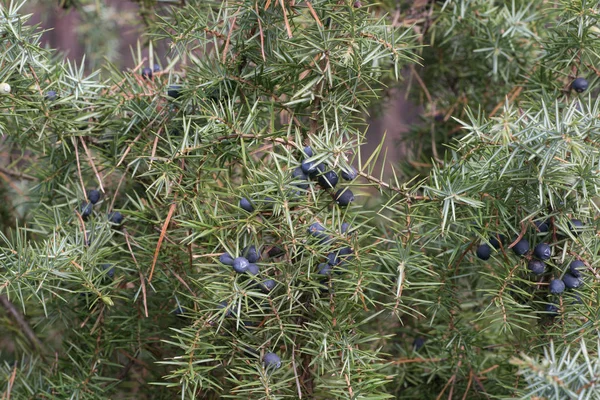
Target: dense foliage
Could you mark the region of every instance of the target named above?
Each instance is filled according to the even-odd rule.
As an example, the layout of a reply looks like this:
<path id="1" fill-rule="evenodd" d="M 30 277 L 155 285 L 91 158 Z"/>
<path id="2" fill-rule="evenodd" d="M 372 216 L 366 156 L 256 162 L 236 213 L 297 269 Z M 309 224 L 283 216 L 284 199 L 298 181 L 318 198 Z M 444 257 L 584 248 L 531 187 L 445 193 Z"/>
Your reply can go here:
<path id="1" fill-rule="evenodd" d="M 268 399 L 291 398 L 333 399 L 599 398 L 598 331 L 598 214 L 600 105 L 596 99 L 600 6 L 585 1 L 455 0 L 370 5 L 360 1 L 171 2 L 139 1 L 146 32 L 134 54 L 136 67 L 128 71 L 94 53 L 95 72 L 40 45 L 41 30 L 30 24 L 22 2 L 0 6 L 0 132 L 2 136 L 0 159 L 0 304 L 1 355 L 4 397 L 13 399 L 200 398 Z M 388 161 L 383 144 L 366 154 L 367 114 L 380 108 L 396 81 L 402 81 L 412 102 L 421 105 L 421 122 L 402 138 L 406 159 Z M 60 5 L 80 11 L 85 21 L 104 20 L 110 6 L 72 0 Z M 105 47 L 101 29 L 87 51 Z M 171 49 L 165 57 L 154 51 L 160 46 Z"/>

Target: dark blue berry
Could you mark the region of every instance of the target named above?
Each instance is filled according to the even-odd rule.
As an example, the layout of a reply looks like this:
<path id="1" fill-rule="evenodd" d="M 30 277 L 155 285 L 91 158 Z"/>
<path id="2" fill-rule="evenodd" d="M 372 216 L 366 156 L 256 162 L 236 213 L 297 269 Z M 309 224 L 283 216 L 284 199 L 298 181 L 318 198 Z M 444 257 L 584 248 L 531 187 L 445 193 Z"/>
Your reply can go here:
<path id="1" fill-rule="evenodd" d="M 545 265 L 542 261 L 536 260 L 530 260 L 528 264 L 528 269 L 533 273 L 537 275 L 543 274 L 545 270 Z"/>
<path id="2" fill-rule="evenodd" d="M 301 167 L 302 171 L 310 177 L 314 177 L 318 175 L 320 173 L 324 172 L 325 168 L 325 166 L 323 163 L 317 164 L 313 161 L 304 160 L 301 165 Z"/>
<path id="3" fill-rule="evenodd" d="M 544 243 L 539 243 L 534 249 L 534 256 L 541 260 L 545 260 L 550 258 L 551 256 L 551 248 L 548 244 Z"/>
<path id="4" fill-rule="evenodd" d="M 232 311 L 228 306 L 228 305 L 227 301 L 223 301 L 219 303 L 217 307 L 219 309 L 225 309 L 225 317 L 229 317 L 233 315 Z"/>
<path id="5" fill-rule="evenodd" d="M 328 260 L 328 264 L 334 266 L 338 264 L 339 264 L 340 260 L 337 253 L 333 252 L 332 252 L 327 255 Z"/>
<path id="6" fill-rule="evenodd" d="M 281 361 L 280 357 L 273 353 L 269 352 L 264 355 L 263 359 L 263 363 L 266 368 L 270 368 L 279 369 L 281 366 Z"/>
<path id="7" fill-rule="evenodd" d="M 353 180 L 358 176 L 358 172 L 352 167 L 351 166 L 349 170 L 342 170 L 341 175 L 343 179 L 347 181 L 351 181 Z"/>
<path id="8" fill-rule="evenodd" d="M 344 222 L 341 226 L 341 233 L 344 234 L 348 233 L 348 232 L 350 228 L 350 224 L 346 222 Z"/>
<path id="9" fill-rule="evenodd" d="M 500 249 L 500 243 L 504 243 L 505 237 L 505 236 L 501 234 L 497 234 L 490 237 L 489 241 L 490 245 L 496 249 L 496 250 Z"/>
<path id="10" fill-rule="evenodd" d="M 93 207 L 92 203 L 88 202 L 83 202 L 81 206 L 81 210 L 80 213 L 83 219 L 85 219 L 91 215 L 93 208 Z"/>
<path id="11" fill-rule="evenodd" d="M 587 90 L 588 86 L 588 82 L 585 78 L 579 77 L 572 82 L 571 87 L 574 90 L 579 93 L 581 93 L 586 90 Z"/>
<path id="12" fill-rule="evenodd" d="M 111 266 L 111 264 L 105 263 L 106 264 L 101 264 L 103 271 L 107 271 L 106 274 L 106 276 L 112 279 L 114 276 L 115 271 L 114 267 Z"/>
<path id="13" fill-rule="evenodd" d="M 565 284 L 562 280 L 558 279 L 554 279 L 550 281 L 549 287 L 550 293 L 554 294 L 558 294 L 562 293 L 565 289 Z"/>
<path id="14" fill-rule="evenodd" d="M 251 213 L 252 212 L 254 211 L 254 207 L 252 203 L 246 198 L 241 198 L 240 203 L 239 201 L 239 206 L 246 211 Z"/>
<path id="15" fill-rule="evenodd" d="M 276 281 L 272 279 L 267 279 L 262 282 L 260 286 L 261 290 L 265 293 L 269 293 L 270 292 L 274 289 L 276 285 Z"/>
<path id="16" fill-rule="evenodd" d="M 246 259 L 251 263 L 256 263 L 260 258 L 261 253 L 256 248 L 253 244 L 243 249 L 243 254 Z"/>
<path id="17" fill-rule="evenodd" d="M 337 184 L 339 179 L 337 174 L 333 171 L 328 171 L 318 177 L 318 181 L 320 185 L 324 188 L 334 188 Z"/>
<path id="18" fill-rule="evenodd" d="M 179 85 L 170 85 L 167 92 L 167 95 L 175 99 L 179 98 L 181 94 L 181 88 L 183 88 Z"/>
<path id="19" fill-rule="evenodd" d="M 179 306 L 172 312 L 175 315 L 183 315 L 185 314 L 187 310 L 183 307 Z"/>
<path id="20" fill-rule="evenodd" d="M 49 101 L 53 101 L 57 99 L 58 98 L 57 93 L 56 91 L 52 90 L 51 90 L 46 93 L 45 99 Z"/>
<path id="21" fill-rule="evenodd" d="M 584 262 L 583 262 L 579 260 L 574 260 L 576 261 L 571 262 L 569 268 L 569 270 L 570 274 L 577 278 L 581 277 L 581 270 L 583 270 L 586 268 Z"/>
<path id="22" fill-rule="evenodd" d="M 114 224 L 117 225 L 121 225 L 123 221 L 123 216 L 120 212 L 116 211 L 109 214 L 109 221 Z"/>
<path id="23" fill-rule="evenodd" d="M 308 233 L 312 236 L 318 237 L 322 237 L 322 233 L 325 232 L 325 228 L 319 223 L 315 222 L 308 227 Z"/>
<path id="24" fill-rule="evenodd" d="M 309 146 L 305 146 L 303 150 L 303 151 L 307 158 L 308 157 L 312 157 L 314 154 L 312 148 Z"/>
<path id="25" fill-rule="evenodd" d="M 310 179 L 309 178 L 303 171 L 301 167 L 296 167 L 292 173 L 292 176 L 294 180 L 307 181 Z M 310 187 L 308 183 L 295 183 L 294 185 L 299 188 L 306 190 Z"/>
<path id="26" fill-rule="evenodd" d="M 557 306 L 555 304 L 549 303 L 545 305 L 545 311 L 553 316 L 557 315 L 559 310 Z"/>
<path id="27" fill-rule="evenodd" d="M 331 265 L 327 263 L 322 263 L 318 265 L 318 274 L 321 275 L 331 275 L 331 274 L 333 271 L 333 269 Z"/>
<path id="28" fill-rule="evenodd" d="M 347 188 L 343 189 L 340 189 L 336 192 L 335 197 L 337 204 L 342 207 L 348 206 L 353 200 L 354 202 L 354 196 L 351 190 Z"/>
<path id="29" fill-rule="evenodd" d="M 582 284 L 582 280 L 579 278 L 569 273 L 566 273 L 563 277 L 562 281 L 564 282 L 565 287 L 569 289 L 573 289 L 577 288 Z"/>
<path id="30" fill-rule="evenodd" d="M 412 346 L 415 351 L 418 351 L 424 346 L 426 339 L 422 337 L 418 337 L 414 339 Z"/>
<path id="31" fill-rule="evenodd" d="M 576 219 L 571 219 L 569 228 L 570 228 L 571 233 L 575 235 L 576 236 L 580 233 L 583 228 L 584 225 L 583 224 L 580 220 Z"/>
<path id="32" fill-rule="evenodd" d="M 545 233 L 549 231 L 549 226 L 547 221 L 536 221 L 534 222 L 539 232 Z"/>
<path id="33" fill-rule="evenodd" d="M 152 69 L 148 67 L 144 67 L 141 74 L 144 79 L 151 79 L 153 75 L 153 73 Z"/>
<path id="34" fill-rule="evenodd" d="M 479 258 L 483 260 L 487 260 L 490 258 L 491 254 L 491 249 L 489 245 L 485 243 L 478 246 L 476 253 L 478 258 Z"/>
<path id="35" fill-rule="evenodd" d="M 257 264 L 253 263 L 249 263 L 246 271 L 247 273 L 255 276 L 259 274 L 259 267 Z"/>
<path id="36" fill-rule="evenodd" d="M 153 67 L 153 72 L 157 72 L 161 71 L 161 69 L 160 65 L 155 63 Z"/>
<path id="37" fill-rule="evenodd" d="M 89 200 L 92 204 L 96 204 L 99 201 L 100 197 L 100 192 L 97 190 L 93 189 L 88 192 L 87 196 Z"/>
<path id="38" fill-rule="evenodd" d="M 512 249 L 515 254 L 519 255 L 523 255 L 527 253 L 529 251 L 530 247 L 528 240 L 523 238 L 518 242 L 515 245 Z"/>
<path id="39" fill-rule="evenodd" d="M 233 257 L 227 252 L 225 252 L 219 257 L 219 261 L 224 264 L 227 265 L 233 265 L 234 261 Z"/>
<path id="40" fill-rule="evenodd" d="M 237 257 L 233 262 L 233 269 L 238 273 L 245 273 L 248 268 L 250 264 L 248 260 L 244 257 Z"/>
<path id="41" fill-rule="evenodd" d="M 267 196 L 261 202 L 262 205 L 264 209 L 272 210 L 274 205 L 276 202 L 274 198 Z"/>

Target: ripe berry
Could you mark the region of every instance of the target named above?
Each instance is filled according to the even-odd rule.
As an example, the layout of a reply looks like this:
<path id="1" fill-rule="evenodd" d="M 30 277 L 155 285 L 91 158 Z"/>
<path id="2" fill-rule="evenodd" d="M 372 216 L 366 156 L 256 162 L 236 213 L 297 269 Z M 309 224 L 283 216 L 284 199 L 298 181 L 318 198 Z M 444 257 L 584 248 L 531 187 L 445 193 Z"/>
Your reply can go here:
<path id="1" fill-rule="evenodd" d="M 333 271 L 333 269 L 331 265 L 327 263 L 322 263 L 318 265 L 318 274 L 321 275 L 331 275 L 331 274 Z"/>
<path id="2" fill-rule="evenodd" d="M 91 215 L 93 207 L 92 203 L 88 202 L 83 202 L 81 206 L 81 210 L 80 213 L 83 219 L 85 219 Z"/>
<path id="3" fill-rule="evenodd" d="M 109 221 L 114 224 L 117 225 L 121 225 L 121 224 L 123 221 L 123 217 L 121 213 L 117 211 L 116 211 L 109 214 Z"/>
<path id="4" fill-rule="evenodd" d="M 167 92 L 167 95 L 175 99 L 179 98 L 181 94 L 181 88 L 183 88 L 179 85 L 170 85 Z"/>
<path id="5" fill-rule="evenodd" d="M 314 154 L 312 148 L 309 146 L 305 146 L 303 150 L 304 154 L 308 157 L 312 157 Z"/>
<path id="6" fill-rule="evenodd" d="M 106 272 L 106 276 L 112 279 L 114 276 L 115 271 L 114 267 L 111 267 L 111 264 L 105 263 L 106 264 L 101 264 L 101 266 L 103 270 L 104 271 L 109 270 Z"/>
<path id="7" fill-rule="evenodd" d="M 274 205 L 276 202 L 274 198 L 267 196 L 261 202 L 262 208 L 265 209 L 272 210 Z"/>
<path id="8" fill-rule="evenodd" d="M 276 281 L 272 279 L 268 279 L 264 281 L 263 281 L 260 286 L 261 290 L 265 293 L 269 293 L 270 292 L 274 289 L 276 285 Z"/>
<path id="9" fill-rule="evenodd" d="M 185 314 L 187 310 L 183 307 L 179 306 L 172 312 L 175 315 L 181 315 Z"/>
<path id="10" fill-rule="evenodd" d="M 505 237 L 504 235 L 500 234 L 496 234 L 491 237 L 490 237 L 489 241 L 490 245 L 496 249 L 500 249 L 500 243 L 504 243 Z"/>
<path id="11" fill-rule="evenodd" d="M 416 351 L 420 350 L 424 345 L 426 340 L 426 339 L 422 337 L 419 337 L 415 338 L 412 344 L 413 349 Z"/>
<path id="12" fill-rule="evenodd" d="M 545 233 L 549 231 L 549 225 L 547 221 L 534 221 L 535 225 L 537 228 L 539 232 Z"/>
<path id="13" fill-rule="evenodd" d="M 558 294 L 562 293 L 565 289 L 565 284 L 562 280 L 558 279 L 554 279 L 550 281 L 549 287 L 550 293 L 554 294 Z"/>
<path id="14" fill-rule="evenodd" d="M 569 289 L 573 289 L 577 288 L 582 284 L 582 280 L 579 278 L 569 273 L 566 273 L 563 277 L 562 281 L 564 282 L 565 287 Z"/>
<path id="15" fill-rule="evenodd" d="M 348 233 L 348 232 L 350 228 L 350 224 L 346 222 L 344 222 L 341 226 L 341 233 L 344 234 Z"/>
<path id="16" fill-rule="evenodd" d="M 251 263 L 256 263 L 260 258 L 260 253 L 253 244 L 243 249 L 243 254 L 246 259 Z"/>
<path id="17" fill-rule="evenodd" d="M 53 101 L 57 99 L 58 98 L 57 93 L 56 91 L 52 90 L 51 90 L 46 93 L 45 99 L 49 101 Z"/>
<path id="18" fill-rule="evenodd" d="M 309 177 L 304 173 L 301 167 L 296 167 L 292 173 L 292 178 L 295 180 L 308 181 Z M 296 183 L 295 186 L 302 189 L 306 190 L 310 187 L 308 183 Z"/>
<path id="19" fill-rule="evenodd" d="M 351 190 L 347 188 L 340 189 L 336 192 L 335 197 L 337 204 L 342 207 L 349 206 L 350 202 L 354 201 L 354 196 Z"/>
<path id="20" fill-rule="evenodd" d="M 100 193 L 99 191 L 94 189 L 95 190 L 90 190 L 87 195 L 87 196 L 89 200 L 92 204 L 96 204 L 99 200 L 100 198 Z"/>
<path id="21" fill-rule="evenodd" d="M 227 252 L 225 252 L 219 257 L 219 261 L 224 264 L 227 265 L 233 265 L 234 261 L 233 257 Z"/>
<path id="22" fill-rule="evenodd" d="M 539 243 L 534 249 L 534 256 L 540 259 L 541 260 L 545 260 L 550 258 L 551 254 L 551 248 L 548 244 L 544 243 Z"/>
<path id="23" fill-rule="evenodd" d="M 579 260 L 574 260 L 576 261 L 571 262 L 569 267 L 569 271 L 571 275 L 578 278 L 581 277 L 581 273 L 580 268 L 581 270 L 585 269 L 585 263 Z"/>
<path id="24" fill-rule="evenodd" d="M 233 262 L 233 269 L 238 273 L 244 273 L 248 268 L 250 264 L 248 260 L 244 257 L 237 257 Z"/>
<path id="25" fill-rule="evenodd" d="M 317 237 L 321 237 L 323 236 L 323 232 L 325 232 L 325 228 L 319 223 L 315 222 L 308 227 L 308 233 L 312 236 Z"/>
<path id="26" fill-rule="evenodd" d="M 529 251 L 530 247 L 528 240 L 527 240 L 523 238 L 518 242 L 515 245 L 512 249 L 515 254 L 519 255 L 523 255 L 527 253 Z"/>
<path id="27" fill-rule="evenodd" d="M 229 307 L 228 309 L 228 303 L 225 301 L 221 301 L 217 307 L 219 309 L 225 309 L 225 317 L 229 317 L 233 315 L 232 311 Z"/>
<path id="28" fill-rule="evenodd" d="M 549 303 L 545 305 L 545 311 L 553 316 L 557 315 L 559 310 L 557 306 L 555 304 Z"/>
<path id="29" fill-rule="evenodd" d="M 332 252 L 327 255 L 328 260 L 328 264 L 332 266 L 339 264 L 340 260 L 337 254 L 338 253 Z"/>
<path id="30" fill-rule="evenodd" d="M 533 273 L 537 275 L 543 274 L 545 270 L 545 265 L 542 261 L 536 260 L 530 260 L 528 264 L 528 269 Z"/>
<path id="31" fill-rule="evenodd" d="M 161 69 L 160 65 L 155 63 L 153 67 L 153 72 L 159 72 Z"/>
<path id="32" fill-rule="evenodd" d="M 341 175 L 343 179 L 347 181 L 351 181 L 353 180 L 358 176 L 358 172 L 352 167 L 351 166 L 349 170 L 342 170 Z"/>
<path id="33" fill-rule="evenodd" d="M 313 161 L 304 160 L 301 165 L 301 167 L 302 171 L 310 177 L 314 177 L 318 175 L 320 173 L 324 172 L 325 168 L 325 166 L 323 163 L 317 164 Z"/>
<path id="34" fill-rule="evenodd" d="M 571 219 L 569 226 L 571 233 L 572 233 L 576 236 L 580 233 L 583 228 L 584 225 L 583 224 L 580 220 L 576 219 Z"/>
<path id="35" fill-rule="evenodd" d="M 270 368 L 279 369 L 281 366 L 281 361 L 280 357 L 273 353 L 268 352 L 264 355 L 263 359 L 263 363 L 266 368 Z"/>
<path id="36" fill-rule="evenodd" d="M 337 174 L 333 171 L 328 171 L 318 177 L 318 181 L 320 185 L 324 188 L 334 188 L 337 184 L 339 179 Z"/>
<path id="37" fill-rule="evenodd" d="M 246 211 L 251 213 L 252 212 L 254 211 L 254 207 L 250 201 L 246 198 L 241 198 L 240 203 L 239 201 L 239 206 Z"/>
<path id="38" fill-rule="evenodd" d="M 258 265 L 253 263 L 249 263 L 246 272 L 248 273 L 255 276 L 259 274 L 259 267 Z"/>
<path id="39" fill-rule="evenodd" d="M 489 245 L 484 243 L 479 246 L 478 247 L 476 253 L 478 258 L 482 259 L 483 260 L 487 260 L 490 258 L 491 254 L 491 249 Z"/>
<path id="40" fill-rule="evenodd" d="M 153 75 L 153 73 L 152 69 L 148 67 L 144 67 L 141 73 L 141 74 L 144 79 L 151 79 Z"/>
<path id="41" fill-rule="evenodd" d="M 583 91 L 587 90 L 588 86 L 588 81 L 584 78 L 578 77 L 572 82 L 571 87 L 574 90 L 579 93 L 582 93 Z"/>

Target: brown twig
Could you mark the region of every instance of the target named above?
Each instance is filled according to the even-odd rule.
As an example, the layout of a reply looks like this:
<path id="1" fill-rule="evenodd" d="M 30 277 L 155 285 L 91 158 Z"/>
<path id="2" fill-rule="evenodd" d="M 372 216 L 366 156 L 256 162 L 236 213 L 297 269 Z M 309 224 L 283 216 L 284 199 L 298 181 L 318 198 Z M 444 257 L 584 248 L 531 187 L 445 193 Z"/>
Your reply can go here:
<path id="1" fill-rule="evenodd" d="M 94 163 L 90 152 L 82 137 L 80 137 L 80 140 L 83 146 L 86 153 L 86 155 L 91 166 L 95 174 L 98 181 L 100 190 L 104 193 L 104 188 L 103 186 L 101 177 Z"/>
<path id="2" fill-rule="evenodd" d="M 135 263 L 139 273 L 140 277 L 140 282 L 142 289 L 144 309 L 145 311 L 145 316 L 148 317 L 147 300 L 146 294 L 146 290 L 144 278 L 139 265 L 136 258 L 131 246 L 129 239 L 129 235 L 127 231 L 125 231 L 124 234 L 129 251 Z"/>
<path id="3" fill-rule="evenodd" d="M 30 175 L 20 172 L 16 172 L 3 167 L 0 167 L 0 172 L 13 177 L 15 178 L 28 180 L 33 181 L 38 180 L 34 176 Z"/>
<path id="4" fill-rule="evenodd" d="M 6 310 L 7 314 L 11 316 L 32 346 L 37 349 L 40 353 L 41 358 L 46 361 L 44 353 L 45 349 L 41 342 L 27 322 L 24 317 L 9 299 L 6 295 L 0 295 L 0 305 Z"/>
<path id="5" fill-rule="evenodd" d="M 72 142 L 75 150 L 77 165 L 78 174 L 84 197 L 87 202 L 88 199 L 86 190 L 81 171 L 80 159 L 79 158 L 78 146 L 74 138 L 72 138 Z"/>
<path id="6" fill-rule="evenodd" d="M 241 7 L 239 7 L 235 13 L 231 26 L 231 28 L 228 33 L 227 39 L 226 39 L 223 51 L 222 58 L 222 63 L 225 63 L 226 59 L 226 57 L 230 41 L 231 35 L 234 29 L 237 18 L 237 13 L 240 11 Z"/>

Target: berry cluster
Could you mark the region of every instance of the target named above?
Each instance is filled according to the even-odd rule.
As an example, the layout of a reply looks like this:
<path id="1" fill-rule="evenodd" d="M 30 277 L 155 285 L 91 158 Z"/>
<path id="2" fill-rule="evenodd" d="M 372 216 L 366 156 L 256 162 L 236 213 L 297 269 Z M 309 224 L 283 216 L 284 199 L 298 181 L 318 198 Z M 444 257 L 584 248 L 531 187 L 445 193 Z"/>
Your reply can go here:
<path id="1" fill-rule="evenodd" d="M 328 253 L 326 262 L 319 264 L 317 274 L 325 276 L 330 276 L 333 272 L 342 273 L 345 266 L 347 266 L 347 261 L 352 260 L 353 248 L 346 246 Z M 326 228 L 316 221 L 308 227 L 308 233 L 315 238 L 317 238 L 320 244 L 328 244 L 332 242 L 333 238 L 325 233 Z M 341 227 L 341 234 L 344 235 L 349 233 L 350 225 L 346 222 L 344 222 Z"/>
<path id="2" fill-rule="evenodd" d="M 543 275 L 548 269 L 548 261 L 552 259 L 552 247 L 549 243 L 541 242 L 534 247 L 532 252 L 530 252 L 530 243 L 528 239 L 524 237 L 518 237 L 513 241 L 512 250 L 515 255 L 524 257 L 527 261 L 527 268 L 533 275 L 538 276 Z M 562 274 L 560 270 L 553 272 L 548 284 L 550 295 L 561 295 L 567 289 L 578 289 L 583 283 L 582 271 L 585 267 L 585 263 L 580 260 L 573 260 Z M 476 250 L 477 257 L 483 260 L 487 260 L 491 257 L 493 249 L 498 250 L 504 250 L 503 247 L 505 240 L 505 236 L 500 234 L 496 234 L 489 239 L 488 243 L 481 243 Z M 544 236 L 549 235 L 552 230 L 552 220 L 535 221 L 537 236 Z M 576 219 L 571 219 L 569 224 L 570 232 L 576 236 L 580 233 L 584 226 L 580 220 Z M 558 308 L 555 303 L 548 303 L 545 310 L 553 315 L 557 314 Z M 553 275 L 562 275 L 562 278 L 554 278 Z M 554 229 L 554 236 L 556 239 L 556 229 Z"/>
<path id="3" fill-rule="evenodd" d="M 301 166 L 296 168 L 292 174 L 293 178 L 300 181 L 308 181 L 316 178 L 320 186 L 325 189 L 334 189 L 339 181 L 338 175 L 335 171 L 331 170 L 326 171 L 326 167 L 324 163 L 317 163 L 311 160 L 314 156 L 313 150 L 310 146 L 306 146 L 303 151 L 306 158 L 302 161 Z M 352 192 L 349 188 L 342 188 L 335 193 L 334 197 L 338 205 L 342 207 L 348 206 L 354 200 L 354 196 Z M 341 175 L 344 180 L 351 181 L 358 177 L 358 172 L 352 167 L 348 170 L 342 170 Z M 309 187 L 308 183 L 299 182 L 296 186 L 305 190 Z"/>
<path id="4" fill-rule="evenodd" d="M 79 212 L 83 220 L 87 220 L 91 215 L 93 210 L 93 206 L 97 204 L 100 200 L 101 196 L 100 191 L 93 189 L 87 192 L 87 197 L 88 201 L 82 202 Z M 108 219 L 111 224 L 116 228 L 120 227 L 123 222 L 123 216 L 119 211 L 115 211 L 108 214 Z"/>

